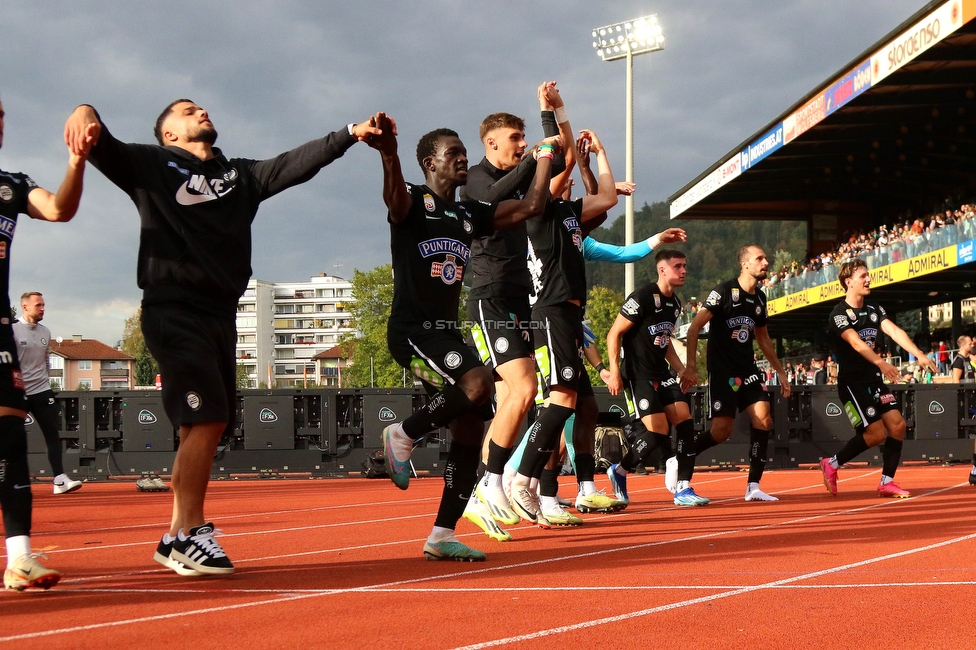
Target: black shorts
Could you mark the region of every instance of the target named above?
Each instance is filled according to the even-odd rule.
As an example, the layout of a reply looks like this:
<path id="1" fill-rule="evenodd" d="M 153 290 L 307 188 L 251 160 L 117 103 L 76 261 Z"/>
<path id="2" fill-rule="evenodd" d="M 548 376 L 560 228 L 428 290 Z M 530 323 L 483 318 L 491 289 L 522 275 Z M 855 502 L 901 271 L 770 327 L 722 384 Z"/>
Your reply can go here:
<path id="1" fill-rule="evenodd" d="M 627 402 L 629 414 L 634 415 L 639 418 L 664 412 L 665 407 L 680 402 L 689 403 L 688 396 L 680 390 L 680 381 L 676 374 L 672 372 L 669 377 L 661 379 L 628 380 L 624 391 Z"/>
<path id="2" fill-rule="evenodd" d="M 583 370 L 583 342 L 582 309 L 571 303 L 565 302 L 558 305 L 548 306 L 533 309 L 532 316 L 535 345 L 535 356 L 546 394 L 554 386 L 560 386 L 578 393 L 580 376 Z"/>
<path id="3" fill-rule="evenodd" d="M 16 342 L 12 335 L 0 336 L 0 406 L 26 411 L 28 407 L 24 383 L 20 368 Z"/>
<path id="4" fill-rule="evenodd" d="M 388 328 L 387 336 L 389 350 L 395 361 L 423 382 L 428 389 L 440 390 L 449 385 L 455 385 L 470 369 L 484 367 L 471 348 L 466 344 L 457 330 L 430 330 L 419 325 L 415 328 Z"/>
<path id="5" fill-rule="evenodd" d="M 177 426 L 203 422 L 230 422 L 236 414 L 236 321 L 232 318 L 219 318 L 179 304 L 167 303 L 143 306 L 141 319 L 142 329 L 148 349 L 159 365 L 162 382 L 162 395 L 165 411 L 171 422 Z"/>
<path id="6" fill-rule="evenodd" d="M 468 300 L 468 319 L 472 324 L 470 342 L 485 365 L 492 369 L 518 358 L 533 358 L 532 339 L 529 323 L 531 316 L 528 298 L 509 298 L 496 298 L 474 299 Z"/>
<path id="7" fill-rule="evenodd" d="M 838 386 L 839 394 L 845 413 L 858 434 L 863 434 L 867 427 L 882 419 L 882 414 L 886 412 L 899 409 L 896 397 L 884 382 L 871 382 L 873 383 L 842 384 Z"/>
<path id="8" fill-rule="evenodd" d="M 770 401 L 770 396 L 766 389 L 764 374 L 754 367 L 743 377 L 714 374 L 710 373 L 708 381 L 709 401 L 708 419 L 712 419 L 716 417 L 735 417 L 737 412 L 741 412 L 751 405 L 761 401 Z"/>

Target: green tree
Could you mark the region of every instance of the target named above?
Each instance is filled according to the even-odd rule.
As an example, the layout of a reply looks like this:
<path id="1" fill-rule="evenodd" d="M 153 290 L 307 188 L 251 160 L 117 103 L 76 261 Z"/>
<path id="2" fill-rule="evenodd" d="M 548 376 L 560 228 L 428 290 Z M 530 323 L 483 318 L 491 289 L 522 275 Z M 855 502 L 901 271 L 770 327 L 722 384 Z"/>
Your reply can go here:
<path id="1" fill-rule="evenodd" d="M 390 317 L 393 294 L 392 266 L 388 264 L 376 267 L 367 273 L 356 269 L 352 281 L 352 292 L 356 299 L 350 309 L 358 336 L 346 334 L 341 343 L 355 341 L 355 348 L 352 357 L 352 364 L 343 374 L 343 384 L 353 387 L 401 387 L 403 383 L 403 371 L 390 355 L 387 344 L 387 324 Z"/>
<path id="2" fill-rule="evenodd" d="M 236 385 L 237 389 L 250 389 L 252 386 L 251 381 L 244 366 L 240 364 L 237 364 L 236 369 Z"/>
<path id="3" fill-rule="evenodd" d="M 619 291 L 601 286 L 593 286 L 590 290 L 586 310 L 586 315 L 595 336 L 595 345 L 605 363 L 607 359 L 606 337 L 624 301 L 624 295 Z M 588 363 L 584 364 L 594 387 L 604 385 L 597 372 Z"/>
<path id="4" fill-rule="evenodd" d="M 149 386 L 154 384 L 156 376 L 159 372 L 158 365 L 147 348 L 141 326 L 141 306 L 135 314 L 125 321 L 123 335 L 120 347 L 122 351 L 135 358 L 135 384 L 141 386 Z"/>

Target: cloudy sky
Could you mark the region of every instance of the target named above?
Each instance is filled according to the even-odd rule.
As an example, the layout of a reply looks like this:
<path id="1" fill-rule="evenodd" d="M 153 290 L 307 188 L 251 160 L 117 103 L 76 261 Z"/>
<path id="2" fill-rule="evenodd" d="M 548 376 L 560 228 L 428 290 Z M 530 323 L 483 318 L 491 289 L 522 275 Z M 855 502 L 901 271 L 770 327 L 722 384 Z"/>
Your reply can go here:
<path id="1" fill-rule="evenodd" d="M 541 138 L 535 89 L 543 80 L 558 80 L 574 128 L 592 128 L 602 136 L 618 176 L 624 175 L 624 62 L 602 63 L 591 46 L 591 28 L 656 12 L 668 38 L 665 51 L 635 58 L 635 175 L 638 203 L 664 200 L 920 8 L 924 0 L 661 0 L 605 2 L 574 0 L 446 0 L 323 2 L 276 0 L 129 2 L 6 0 L 0 22 L 0 94 L 7 116 L 0 168 L 25 172 L 53 192 L 62 178 L 67 155 L 62 139 L 63 122 L 77 103 L 92 103 L 117 138 L 150 143 L 155 116 L 171 100 L 187 96 L 207 108 L 220 134 L 218 145 L 230 156 L 265 158 L 384 109 L 397 119 L 407 180 L 423 181 L 413 153 L 420 134 L 444 125 L 459 131 L 475 163 L 482 157 L 477 124 L 488 113 L 502 110 L 526 116 L 528 140 Z M 134 278 L 139 224 L 129 198 L 90 168 L 80 211 L 70 224 L 49 224 L 22 218 L 13 249 L 10 294 L 42 290 L 49 306 L 46 322 L 56 337 L 82 334 L 115 345 L 141 297 Z M 254 224 L 254 276 L 271 281 L 302 281 L 323 271 L 346 277 L 390 260 L 378 154 L 360 143 L 308 183 L 265 202 Z"/>

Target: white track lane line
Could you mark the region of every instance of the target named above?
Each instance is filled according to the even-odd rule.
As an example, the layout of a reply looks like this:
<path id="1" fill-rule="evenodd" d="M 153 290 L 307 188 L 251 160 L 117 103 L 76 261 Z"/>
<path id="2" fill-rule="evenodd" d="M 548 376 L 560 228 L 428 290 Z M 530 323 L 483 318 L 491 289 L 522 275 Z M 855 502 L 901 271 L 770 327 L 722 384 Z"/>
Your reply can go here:
<path id="1" fill-rule="evenodd" d="M 884 561 L 940 548 L 960 542 L 976 539 L 976 533 L 924 546 L 889 554 L 768 583 L 733 590 L 722 593 L 677 602 L 615 616 L 602 618 L 571 625 L 558 627 L 527 634 L 498 639 L 482 643 L 458 647 L 453 650 L 477 650 L 516 643 L 568 632 L 631 619 L 749 593 L 765 589 L 784 586 L 794 582 L 812 579 Z"/>
<path id="2" fill-rule="evenodd" d="M 892 504 L 903 503 L 968 485 L 961 483 L 954 486 L 900 500 L 890 500 L 867 506 L 742 529 L 715 532 L 696 536 L 629 546 L 620 548 L 519 563 L 470 571 L 459 571 L 446 574 L 347 589 L 338 589 L 296 594 L 283 589 L 280 597 L 252 602 L 156 616 L 122 620 L 1 637 L 0 642 L 20 640 L 147 622 L 172 619 L 206 613 L 227 611 L 262 605 L 270 605 L 295 600 L 338 594 L 375 591 L 379 590 L 390 591 L 392 587 L 460 577 L 468 577 L 475 574 L 550 563 L 673 543 L 772 528 L 868 510 Z M 847 565 L 837 568 L 749 587 L 745 587 L 724 593 L 662 607 L 669 609 L 726 597 L 760 589 L 785 585 L 795 581 L 867 564 L 883 559 L 896 557 L 973 538 L 976 534 L 924 547 Z M 617 618 L 582 623 L 570 629 L 577 629 L 612 622 Z M 659 608 L 623 615 L 630 618 L 666 610 Z M 551 632 L 541 632 L 524 638 L 534 638 Z M 153 589 L 141 589 L 140 593 L 154 593 Z M 186 589 L 184 593 L 199 593 L 194 589 Z M 489 643 L 499 645 L 504 642 L 497 640 Z"/>

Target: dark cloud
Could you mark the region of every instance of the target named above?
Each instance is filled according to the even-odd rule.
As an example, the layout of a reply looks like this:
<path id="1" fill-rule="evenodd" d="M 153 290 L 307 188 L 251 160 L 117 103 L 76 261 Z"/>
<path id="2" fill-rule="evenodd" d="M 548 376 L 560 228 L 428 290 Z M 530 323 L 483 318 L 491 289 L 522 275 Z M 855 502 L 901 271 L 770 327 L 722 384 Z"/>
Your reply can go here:
<path id="1" fill-rule="evenodd" d="M 535 89 L 542 80 L 558 79 L 575 127 L 596 129 L 607 144 L 616 173 L 623 177 L 624 62 L 602 63 L 591 48 L 590 28 L 640 15 L 648 6 L 638 2 L 601 3 L 434 0 L 409 3 L 369 0 L 360 3 L 254 2 L 78 3 L 39 0 L 6 3 L 0 30 L 0 93 L 9 117 L 0 168 L 28 172 L 49 189 L 57 188 L 66 158 L 60 135 L 66 116 L 78 102 L 95 104 L 113 133 L 124 140 L 149 142 L 155 116 L 170 100 L 187 95 L 208 108 L 221 134 L 219 144 L 229 155 L 262 158 L 384 109 L 398 119 L 407 178 L 420 181 L 411 153 L 418 136 L 440 125 L 458 129 L 475 159 L 481 158 L 476 126 L 487 113 L 505 109 L 529 117 L 529 138 L 539 138 Z M 653 5 L 666 32 L 667 50 L 635 60 L 635 170 L 640 202 L 662 201 L 917 10 L 919 0 L 828 0 L 776 3 L 766 1 L 659 0 Z M 21 221 L 14 251 L 11 293 L 41 289 L 49 302 L 47 322 L 57 336 L 79 333 L 114 344 L 121 335 L 123 319 L 139 305 L 134 271 L 138 229 L 135 211 L 127 197 L 91 169 L 79 215 L 69 225 Z M 310 182 L 266 202 L 255 223 L 254 274 L 266 280 L 296 281 L 324 271 L 346 276 L 388 261 L 389 243 L 380 193 L 381 171 L 377 154 L 360 144 Z"/>

